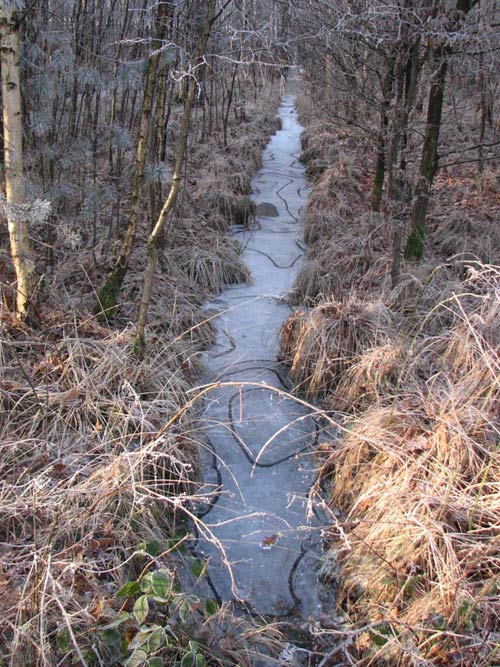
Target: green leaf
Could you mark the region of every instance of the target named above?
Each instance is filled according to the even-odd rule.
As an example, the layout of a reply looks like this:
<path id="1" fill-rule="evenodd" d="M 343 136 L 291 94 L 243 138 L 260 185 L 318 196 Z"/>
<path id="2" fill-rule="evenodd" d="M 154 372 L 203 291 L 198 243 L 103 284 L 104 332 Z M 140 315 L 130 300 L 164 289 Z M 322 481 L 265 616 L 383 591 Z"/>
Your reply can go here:
<path id="1" fill-rule="evenodd" d="M 129 667 L 138 667 L 146 662 L 148 657 L 144 650 L 136 650 L 128 659 L 124 666 Z"/>
<path id="2" fill-rule="evenodd" d="M 148 660 L 147 666 L 148 664 L 148 667 L 164 667 L 165 664 L 162 658 L 158 657 L 153 657 Z"/>
<path id="3" fill-rule="evenodd" d="M 206 666 L 206 662 L 205 658 L 202 654 L 198 653 L 196 656 L 196 667 L 204 667 Z"/>
<path id="4" fill-rule="evenodd" d="M 90 667 L 99 667 L 97 661 L 97 656 L 93 649 L 89 650 L 83 651 L 83 658 L 86 664 Z M 82 662 L 79 657 L 74 657 L 72 660 L 71 665 L 82 664 Z"/>
<path id="5" fill-rule="evenodd" d="M 205 561 L 195 560 L 191 565 L 191 571 L 194 577 L 197 579 L 201 578 L 201 576 L 206 575 L 207 566 Z"/>
<path id="6" fill-rule="evenodd" d="M 189 652 L 186 652 L 182 658 L 181 663 L 181 667 L 196 667 L 196 657 L 193 653 Z"/>
<path id="7" fill-rule="evenodd" d="M 151 572 L 147 572 L 142 578 L 140 584 L 140 589 L 144 592 L 151 593 L 152 591 L 152 585 L 153 573 Z"/>
<path id="8" fill-rule="evenodd" d="M 139 582 L 135 581 L 132 581 L 127 583 L 117 592 L 117 596 L 120 597 L 132 596 L 140 592 L 141 588 Z"/>
<path id="9" fill-rule="evenodd" d="M 207 616 L 211 616 L 218 612 L 219 606 L 216 600 L 210 598 L 205 601 L 205 612 Z"/>
<path id="10" fill-rule="evenodd" d="M 140 649 L 147 650 L 148 641 L 151 634 L 151 630 L 144 625 L 144 629 L 138 632 L 137 633 L 130 642 L 129 649 L 132 650 Z"/>
<path id="11" fill-rule="evenodd" d="M 151 583 L 152 592 L 159 597 L 164 599 L 168 597 L 171 591 L 172 585 L 171 578 L 165 570 L 160 570 L 153 572 Z"/>
<path id="12" fill-rule="evenodd" d="M 149 610 L 148 597 L 145 595 L 141 595 L 137 600 L 134 605 L 133 614 L 138 624 L 141 625 L 143 624 L 148 614 Z"/>
<path id="13" fill-rule="evenodd" d="M 125 611 L 121 611 L 114 620 L 102 628 L 104 629 L 104 630 L 116 628 L 118 627 L 124 622 L 130 618 L 130 614 L 129 613 Z"/>
<path id="14" fill-rule="evenodd" d="M 186 623 L 187 620 L 192 611 L 191 606 L 187 600 L 182 600 L 179 607 L 179 616 L 182 623 Z"/>
<path id="15" fill-rule="evenodd" d="M 162 551 L 162 544 L 159 542 L 154 540 L 147 543 L 146 542 L 145 549 L 144 549 L 149 555 L 153 557 L 157 557 Z"/>
<path id="16" fill-rule="evenodd" d="M 199 648 L 199 644 L 198 642 L 194 640 L 190 640 L 188 643 L 189 650 L 194 654 L 195 654 L 198 652 Z"/>
<path id="17" fill-rule="evenodd" d="M 158 627 L 152 631 L 148 640 L 148 646 L 149 652 L 153 653 L 157 651 L 165 645 L 166 639 L 165 631 L 162 627 Z"/>
<path id="18" fill-rule="evenodd" d="M 117 631 L 117 630 L 113 628 L 103 630 L 100 634 L 101 638 L 104 644 L 109 647 L 116 646 L 120 647 L 121 643 L 121 633 Z"/>
<path id="19" fill-rule="evenodd" d="M 70 650 L 72 646 L 70 634 L 68 628 L 64 627 L 57 635 L 57 642 L 58 648 L 62 651 L 66 653 Z"/>

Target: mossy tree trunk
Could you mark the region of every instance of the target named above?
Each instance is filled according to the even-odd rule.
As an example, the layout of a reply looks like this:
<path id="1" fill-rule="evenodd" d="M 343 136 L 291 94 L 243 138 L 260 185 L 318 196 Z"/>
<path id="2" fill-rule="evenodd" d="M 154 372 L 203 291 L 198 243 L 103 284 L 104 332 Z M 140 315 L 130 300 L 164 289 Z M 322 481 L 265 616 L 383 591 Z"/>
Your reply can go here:
<path id="1" fill-rule="evenodd" d="M 5 0 L 0 0 L 0 54 L 2 89 L 5 191 L 7 206 L 7 218 L 12 260 L 17 280 L 16 295 L 16 314 L 22 320 L 36 320 L 36 310 L 35 295 L 38 279 L 30 240 L 28 223 L 22 213 L 22 205 L 26 203 L 23 181 L 22 105 L 21 101 L 19 55 L 19 28 L 17 16 Z"/>
<path id="2" fill-rule="evenodd" d="M 424 257 L 425 226 L 431 190 L 434 178 L 438 170 L 439 156 L 438 152 L 444 95 L 448 66 L 449 50 L 445 48 L 438 48 L 434 53 L 437 69 L 430 89 L 423 151 L 420 166 L 420 174 L 416 187 L 411 216 L 411 224 L 410 233 L 405 248 L 405 259 L 420 260 Z"/>
<path id="3" fill-rule="evenodd" d="M 175 161 L 170 189 L 166 200 L 154 227 L 149 236 L 147 247 L 147 262 L 136 330 L 135 344 L 138 355 L 142 355 L 145 349 L 145 330 L 159 251 L 159 241 L 166 224 L 175 206 L 180 188 L 188 137 L 191 114 L 198 86 L 196 74 L 203 63 L 207 45 L 215 18 L 216 0 L 207 0 L 206 17 L 194 59 L 190 69 L 186 95 L 184 103 L 184 110 L 175 152 Z"/>
<path id="4" fill-rule="evenodd" d="M 410 115 L 415 103 L 418 80 L 421 64 L 418 53 L 418 46 L 407 45 L 398 61 L 395 74 L 396 101 L 394 107 L 391 138 L 388 161 L 388 182 L 387 189 L 389 206 L 391 211 L 393 226 L 393 239 L 391 273 L 392 287 L 398 284 L 400 277 L 401 256 L 404 222 L 409 199 L 410 188 L 407 182 L 406 168 L 407 164 L 406 155 Z"/>
<path id="5" fill-rule="evenodd" d="M 452 51 L 451 45 L 445 42 L 432 49 L 432 57 L 436 65 L 436 69 L 429 94 L 427 116 L 424 144 L 420 167 L 420 172 L 415 191 L 411 217 L 411 226 L 404 253 L 406 260 L 423 260 L 425 245 L 426 220 L 432 186 L 439 164 L 439 140 L 442 118 L 443 105 L 449 61 Z M 457 0 L 455 10 L 448 12 L 448 29 L 453 32 L 460 30 L 468 14 L 475 6 L 480 4 L 480 0 Z"/>
<path id="6" fill-rule="evenodd" d="M 133 175 L 127 226 L 113 269 L 98 294 L 97 312 L 106 319 L 113 315 L 117 305 L 123 281 L 127 272 L 134 244 L 142 213 L 145 168 L 154 97 L 155 86 L 159 60 L 161 56 L 159 50 L 165 37 L 169 12 L 171 7 L 170 3 L 160 2 L 157 7 L 155 37 L 153 41 L 154 54 L 149 58 L 145 78 L 145 86 L 139 125 L 134 171 Z"/>

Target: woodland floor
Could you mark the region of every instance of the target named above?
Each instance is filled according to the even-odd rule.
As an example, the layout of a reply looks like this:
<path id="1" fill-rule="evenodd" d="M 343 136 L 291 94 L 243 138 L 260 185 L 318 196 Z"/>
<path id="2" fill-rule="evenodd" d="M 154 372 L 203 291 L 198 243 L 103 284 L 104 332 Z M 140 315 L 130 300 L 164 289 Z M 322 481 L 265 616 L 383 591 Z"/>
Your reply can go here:
<path id="1" fill-rule="evenodd" d="M 325 122 L 305 94 L 300 102 L 303 158 L 311 191 L 303 218 L 307 251 L 288 301 L 297 308 L 281 329 L 280 352 L 300 400 L 321 402 L 328 415 L 340 423 L 341 439 L 318 438 L 314 461 L 318 483 L 330 491 L 333 526 L 325 537 L 329 548 L 321 577 L 338 592 L 338 614 L 308 626 L 303 636 L 284 646 L 284 626 L 237 615 L 211 591 L 197 599 L 181 588 L 173 566 L 181 558 L 196 580 L 206 581 L 205 561 L 190 547 L 200 488 L 200 409 L 203 390 L 198 390 L 201 352 L 221 341 L 203 304 L 229 286 L 249 279 L 239 241 L 227 233 L 232 225 L 251 227 L 256 217 L 251 184 L 269 137 L 277 130 L 278 97 L 263 92 L 243 118 L 231 121 L 227 145 L 191 142 L 185 188 L 173 225 L 167 230 L 154 292 L 146 356 L 140 361 L 133 354 L 133 324 L 145 261 L 145 223 L 123 292 L 123 301 L 113 324 L 99 324 L 94 315 L 96 290 L 112 265 L 112 253 L 92 245 L 76 220 L 63 223 L 65 242 L 46 277 L 41 329 L 18 325 L 10 316 L 11 294 L 3 291 L 0 384 L 0 408 L 8 418 L 0 423 L 0 665 L 144 664 L 158 656 L 163 664 L 256 665 L 276 657 L 278 664 L 385 664 L 493 665 L 500 649 L 498 564 L 500 560 L 499 448 L 500 193 L 497 167 L 489 165 L 480 179 L 469 166 L 446 170 L 437 179 L 429 223 L 426 261 L 404 265 L 400 283 L 393 289 L 389 282 L 391 227 L 387 212 L 372 215 L 367 204 L 374 157 L 347 127 Z M 255 539 L 260 556 L 273 556 L 281 538 L 279 529 L 262 524 Z M 254 272 L 270 260 L 256 252 Z M 5 261 L 5 284 L 13 281 Z"/>
<path id="2" fill-rule="evenodd" d="M 322 444 L 324 463 L 321 475 L 331 486 L 331 505 L 342 512 L 331 546 L 332 562 L 338 562 L 338 604 L 349 620 L 352 643 L 333 646 L 328 654 L 333 664 L 393 664 L 494 665 L 500 646 L 498 578 L 500 516 L 499 511 L 500 353 L 500 180 L 497 164 L 488 162 L 482 174 L 468 163 L 443 169 L 436 182 L 429 214 L 425 261 L 417 263 L 403 261 L 399 284 L 391 286 L 392 226 L 388 210 L 372 213 L 369 206 L 375 155 L 351 126 L 326 119 L 309 91 L 301 100 L 303 160 L 310 179 L 311 194 L 304 215 L 304 235 L 308 245 L 305 263 L 295 283 L 290 301 L 299 307 L 282 329 L 281 349 L 298 391 L 311 400 L 318 400 L 342 418 L 340 440 Z M 444 132 L 442 152 L 453 149 L 456 135 Z"/>

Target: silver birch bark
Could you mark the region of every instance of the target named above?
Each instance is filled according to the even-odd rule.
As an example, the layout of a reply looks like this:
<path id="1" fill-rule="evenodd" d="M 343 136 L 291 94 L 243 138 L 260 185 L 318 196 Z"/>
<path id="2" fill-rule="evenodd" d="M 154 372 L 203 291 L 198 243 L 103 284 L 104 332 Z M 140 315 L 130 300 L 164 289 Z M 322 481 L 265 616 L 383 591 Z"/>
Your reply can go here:
<path id="1" fill-rule="evenodd" d="M 22 122 L 19 59 L 19 33 L 15 12 L 9 6 L 8 0 L 0 0 L 0 52 L 3 112 L 4 146 L 6 212 L 9 234 L 12 260 L 17 280 L 16 297 L 16 313 L 20 319 L 25 320 L 34 316 L 34 296 L 38 278 L 36 272 L 30 240 L 28 223 L 21 213 L 24 204 Z"/>

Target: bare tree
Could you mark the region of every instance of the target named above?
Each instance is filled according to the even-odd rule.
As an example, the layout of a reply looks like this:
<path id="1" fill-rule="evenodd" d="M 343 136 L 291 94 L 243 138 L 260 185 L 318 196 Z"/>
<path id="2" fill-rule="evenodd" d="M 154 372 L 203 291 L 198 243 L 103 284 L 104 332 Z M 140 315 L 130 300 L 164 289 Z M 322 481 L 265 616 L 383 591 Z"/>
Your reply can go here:
<path id="1" fill-rule="evenodd" d="M 2 88 L 4 146 L 6 216 L 8 223 L 12 260 L 17 280 L 16 305 L 17 316 L 22 320 L 33 319 L 35 312 L 35 292 L 38 279 L 30 240 L 28 224 L 25 215 L 25 197 L 23 177 L 23 133 L 21 91 L 20 86 L 19 19 L 12 3 L 7 0 L 1 0 L 0 5 L 0 53 Z"/>
<path id="2" fill-rule="evenodd" d="M 134 171 L 130 199 L 127 228 L 116 259 L 114 268 L 101 289 L 98 296 L 98 310 L 106 316 L 112 315 L 117 303 L 122 283 L 127 271 L 137 231 L 142 213 L 144 182 L 144 174 L 146 163 L 148 142 L 154 98 L 155 86 L 164 39 L 168 24 L 172 19 L 173 7 L 170 3 L 160 2 L 157 6 L 155 19 L 156 33 L 153 43 L 153 53 L 149 59 L 146 70 L 144 91 L 139 124 Z"/>
<path id="3" fill-rule="evenodd" d="M 447 95 L 446 86 L 450 68 L 454 65 L 454 78 L 459 81 L 459 71 L 476 59 L 475 70 L 483 73 L 475 76 L 480 82 L 478 108 L 482 110 L 480 141 L 471 147 L 483 162 L 487 143 L 485 136 L 486 119 L 492 118 L 492 107 L 485 92 L 484 80 L 490 76 L 498 44 L 485 26 L 498 24 L 498 11 L 494 2 L 483 0 L 484 11 L 479 31 L 475 9 L 479 7 L 481 0 L 448 0 L 438 3 L 431 0 L 397 0 L 390 2 L 376 0 L 360 3 L 353 0 L 303 2 L 296 0 L 298 19 L 296 23 L 302 63 L 305 69 L 305 82 L 324 117 L 344 123 L 377 152 L 371 199 L 371 208 L 377 212 L 383 206 L 394 221 L 393 282 L 397 282 L 402 248 L 407 259 L 421 259 L 424 253 L 425 225 L 434 180 L 440 166 L 439 145 L 443 122 L 448 123 L 454 91 Z M 374 112 L 379 116 L 378 129 L 374 131 Z M 421 113 L 426 101 L 426 114 Z M 462 81 L 469 81 L 465 73 Z"/>
<path id="4" fill-rule="evenodd" d="M 439 143 L 446 83 L 450 56 L 453 52 L 452 39 L 462 28 L 468 14 L 481 0 L 457 0 L 455 6 L 444 10 L 440 17 L 435 6 L 433 19 L 442 18 L 444 33 L 437 36 L 437 45 L 433 47 L 431 59 L 434 69 L 429 95 L 424 143 L 420 166 L 420 175 L 415 190 L 415 195 L 411 217 L 411 227 L 405 250 L 405 258 L 420 260 L 424 255 L 425 226 L 430 195 L 433 182 L 439 167 Z"/>
<path id="5" fill-rule="evenodd" d="M 142 354 L 145 348 L 145 329 L 153 284 L 159 249 L 158 244 L 163 230 L 175 206 L 181 185 L 182 173 L 186 151 L 191 114 L 198 86 L 196 77 L 204 63 L 204 55 L 213 25 L 216 18 L 216 0 L 208 0 L 206 10 L 206 17 L 195 56 L 190 69 L 187 95 L 184 104 L 184 110 L 175 152 L 175 162 L 170 189 L 166 200 L 154 227 L 148 238 L 148 256 L 136 332 L 136 344 L 139 354 Z"/>

